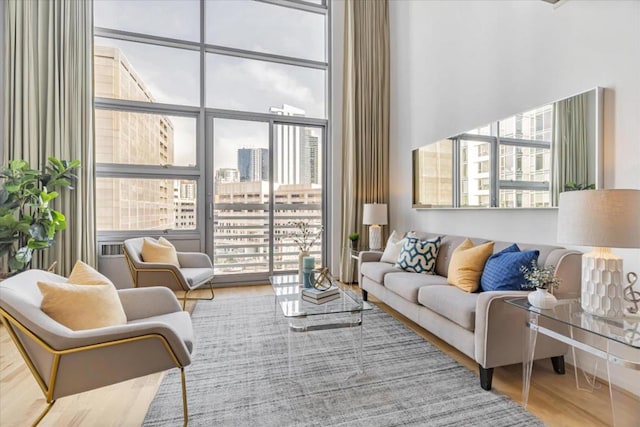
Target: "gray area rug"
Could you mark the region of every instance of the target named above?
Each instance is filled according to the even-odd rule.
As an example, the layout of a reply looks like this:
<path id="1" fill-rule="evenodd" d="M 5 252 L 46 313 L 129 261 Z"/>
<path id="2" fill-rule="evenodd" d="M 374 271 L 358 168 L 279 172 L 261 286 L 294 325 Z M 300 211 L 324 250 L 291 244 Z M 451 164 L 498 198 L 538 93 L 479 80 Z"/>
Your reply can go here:
<path id="1" fill-rule="evenodd" d="M 190 426 L 471 426 L 540 426 L 542 422 L 503 395 L 482 390 L 476 376 L 392 317 L 376 307 L 364 315 L 364 375 L 346 379 L 356 368 L 352 344 L 356 328 L 296 333 L 292 338 L 294 359 L 290 376 L 288 366 L 288 334 L 285 320 L 280 313 L 274 317 L 274 297 L 263 296 L 238 299 L 224 299 L 198 303 L 192 316 L 196 335 L 196 348 L 193 362 L 186 370 Z M 182 410 L 179 371 L 174 369 L 167 373 L 145 418 L 144 426 L 177 426 L 182 424 Z"/>

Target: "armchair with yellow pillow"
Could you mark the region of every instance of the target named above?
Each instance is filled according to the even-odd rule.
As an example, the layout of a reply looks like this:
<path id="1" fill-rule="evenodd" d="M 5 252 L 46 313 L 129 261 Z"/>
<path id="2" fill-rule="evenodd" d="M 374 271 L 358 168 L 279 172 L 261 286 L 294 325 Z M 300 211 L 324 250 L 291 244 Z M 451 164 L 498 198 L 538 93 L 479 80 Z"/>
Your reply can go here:
<path id="1" fill-rule="evenodd" d="M 193 350 L 194 338 L 190 315 L 183 310 L 174 294 L 168 289 L 162 287 L 118 290 L 108 279 L 82 262 L 77 262 L 69 278 L 40 270 L 27 270 L 0 283 L 0 318 L 45 396 L 47 405 L 33 425 L 40 422 L 59 398 L 173 368 L 181 369 L 183 413 L 185 425 L 188 419 L 184 368 L 190 364 Z"/>
<path id="2" fill-rule="evenodd" d="M 175 291 L 183 291 L 182 302 L 183 309 L 185 309 L 187 300 L 210 300 L 214 298 L 213 282 L 214 272 L 211 260 L 206 254 L 195 252 L 177 252 L 174 246 L 167 240 L 162 237 L 158 240 L 148 237 L 142 238 L 133 238 L 124 241 L 124 254 L 135 287 L 163 286 Z M 210 291 L 210 297 L 204 298 L 192 298 L 188 295 L 193 291 L 208 284 Z"/>

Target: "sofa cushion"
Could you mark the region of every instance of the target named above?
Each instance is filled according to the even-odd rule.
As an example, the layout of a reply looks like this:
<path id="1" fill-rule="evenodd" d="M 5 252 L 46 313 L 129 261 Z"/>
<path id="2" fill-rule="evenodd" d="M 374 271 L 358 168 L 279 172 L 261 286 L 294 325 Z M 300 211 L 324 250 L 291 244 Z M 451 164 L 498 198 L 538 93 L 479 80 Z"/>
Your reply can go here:
<path id="1" fill-rule="evenodd" d="M 481 285 L 482 291 L 503 290 L 525 290 L 525 281 L 523 272 L 520 270 L 522 266 L 529 266 L 534 259 L 537 260 L 539 254 L 539 250 L 527 251 L 521 251 L 516 244 L 514 244 L 491 256 L 487 261 L 481 277 Z"/>
<path id="2" fill-rule="evenodd" d="M 447 276 L 449 284 L 456 286 L 467 292 L 476 292 L 480 286 L 480 279 L 486 262 L 493 252 L 494 242 L 489 242 L 475 246 L 471 240 L 467 238 L 453 252 L 449 266 L 449 271 Z"/>
<path id="3" fill-rule="evenodd" d="M 419 274 L 401 271 L 387 274 L 384 279 L 384 286 L 389 290 L 399 295 L 410 302 L 417 304 L 418 302 L 418 295 L 419 289 L 426 286 L 441 285 L 446 285 L 447 279 L 443 276 Z"/>
<path id="4" fill-rule="evenodd" d="M 389 263 L 394 264 L 397 260 L 400 254 L 404 241 L 404 236 L 394 230 L 390 236 L 387 242 L 386 246 L 382 255 L 380 261 Z"/>
<path id="5" fill-rule="evenodd" d="M 473 332 L 475 329 L 476 304 L 479 293 L 467 293 L 454 286 L 448 285 L 423 286 L 418 293 L 418 303 L 446 318 L 464 328 Z"/>
<path id="6" fill-rule="evenodd" d="M 454 251 L 466 238 L 463 236 L 442 236 L 441 243 L 436 264 L 436 274 L 438 275 L 447 277 L 450 261 Z M 477 245 L 488 242 L 488 239 L 469 238 L 474 245 Z"/>
<path id="7" fill-rule="evenodd" d="M 434 274 L 435 270 L 436 261 L 441 240 L 440 236 L 434 239 L 421 241 L 413 237 L 408 237 L 404 243 L 398 259 L 395 265 L 405 270 L 417 273 Z"/>
<path id="8" fill-rule="evenodd" d="M 384 277 L 387 273 L 401 271 L 393 265 L 388 263 L 382 262 L 367 262 L 360 265 L 361 271 L 360 273 L 378 283 L 383 284 Z"/>

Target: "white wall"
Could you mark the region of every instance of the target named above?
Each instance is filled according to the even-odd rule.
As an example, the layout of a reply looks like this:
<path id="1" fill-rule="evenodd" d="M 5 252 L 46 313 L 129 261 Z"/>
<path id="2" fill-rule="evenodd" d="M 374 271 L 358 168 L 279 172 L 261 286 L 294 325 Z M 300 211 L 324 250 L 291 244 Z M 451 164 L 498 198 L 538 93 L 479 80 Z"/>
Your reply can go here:
<path id="1" fill-rule="evenodd" d="M 411 208 L 411 150 L 442 138 L 536 106 L 599 86 L 606 88 L 604 96 L 604 188 L 640 188 L 640 1 L 585 1 L 569 0 L 556 7 L 540 0 L 522 1 L 428 1 L 392 0 L 390 4 L 391 50 L 391 140 L 390 175 L 392 191 L 390 205 L 391 227 L 401 230 L 418 229 L 446 233 L 524 242 L 556 244 L 557 210 L 415 210 Z M 640 249 L 614 249 L 624 260 L 625 270 L 640 272 Z M 637 385 L 616 374 L 615 382 L 638 393 Z"/>
<path id="2" fill-rule="evenodd" d="M 557 8 L 540 0 L 524 1 L 426 1 L 392 0 L 390 4 L 391 28 L 391 196 L 390 211 L 392 227 L 402 230 L 417 229 L 525 242 L 556 244 L 556 210 L 465 210 L 419 211 L 411 208 L 411 150 L 420 146 L 508 115 L 599 86 L 605 87 L 604 159 L 605 188 L 640 188 L 640 1 L 567 1 Z M 640 250 L 615 250 L 624 259 L 625 270 L 640 271 Z"/>

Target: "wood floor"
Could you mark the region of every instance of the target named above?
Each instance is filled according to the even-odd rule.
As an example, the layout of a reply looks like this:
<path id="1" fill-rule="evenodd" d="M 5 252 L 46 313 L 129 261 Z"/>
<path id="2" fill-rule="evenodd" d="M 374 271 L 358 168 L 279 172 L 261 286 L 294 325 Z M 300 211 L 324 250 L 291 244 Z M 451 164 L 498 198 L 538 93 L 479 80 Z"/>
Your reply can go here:
<path id="1" fill-rule="evenodd" d="M 154 374 L 147 376 L 58 400 L 40 425 L 47 426 L 138 426 L 142 423 L 148 407 L 154 396 L 164 374 Z M 535 363 L 528 410 L 551 426 L 602 426 L 611 425 L 608 387 L 604 385 L 592 392 L 576 391 L 573 367 L 567 366 L 567 375 L 555 375 L 548 360 Z M 30 425 L 45 406 L 45 402 L 41 392 L 4 328 L 0 328 L 0 427 Z M 517 402 L 521 400 L 521 364 L 495 369 L 492 388 Z M 475 362 L 381 303 L 375 303 L 463 365 L 478 374 Z M 256 286 L 216 289 L 216 299 L 244 296 L 273 294 L 269 285 Z M 640 418 L 631 419 L 639 414 L 640 399 L 622 393 L 620 404 L 624 417 L 622 425 L 640 425 Z"/>

